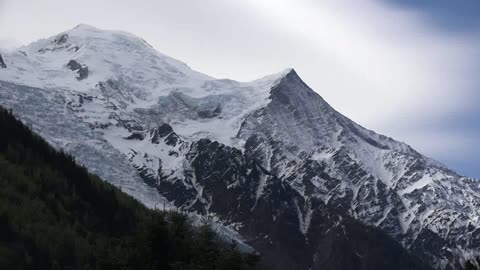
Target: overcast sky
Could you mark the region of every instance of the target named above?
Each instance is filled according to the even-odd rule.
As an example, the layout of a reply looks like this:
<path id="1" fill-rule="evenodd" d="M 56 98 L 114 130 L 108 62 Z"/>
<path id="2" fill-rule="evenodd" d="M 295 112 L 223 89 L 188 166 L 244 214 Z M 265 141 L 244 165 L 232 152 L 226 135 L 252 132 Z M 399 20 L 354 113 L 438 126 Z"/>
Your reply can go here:
<path id="1" fill-rule="evenodd" d="M 441 161 L 463 174 L 480 178 L 480 107 L 480 68 L 480 1 L 468 0 L 457 1 L 441 0 L 352 0 L 348 1 L 292 0 L 131 0 L 85 0 L 79 1 L 57 0 L 0 0 L 0 47 L 6 49 L 60 33 L 83 22 L 104 29 L 125 30 L 143 38 L 160 51 L 188 63 L 192 68 L 215 77 L 246 81 L 293 67 L 306 82 L 335 108 L 363 126 L 405 142 L 427 155 Z"/>

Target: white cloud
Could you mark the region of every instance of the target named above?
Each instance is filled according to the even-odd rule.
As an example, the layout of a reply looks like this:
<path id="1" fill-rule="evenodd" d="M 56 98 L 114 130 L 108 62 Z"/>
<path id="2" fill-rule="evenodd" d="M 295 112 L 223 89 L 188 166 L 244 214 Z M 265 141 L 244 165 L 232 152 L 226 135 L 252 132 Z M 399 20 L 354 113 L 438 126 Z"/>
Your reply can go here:
<path id="1" fill-rule="evenodd" d="M 419 151 L 429 156 L 442 161 L 458 161 L 474 159 L 478 154 L 478 149 L 474 146 L 478 145 L 478 135 L 473 132 L 459 131 L 437 128 L 439 129 L 429 129 L 408 131 L 407 130 L 396 133 L 399 139 L 404 141 L 408 141 L 410 145 Z"/>

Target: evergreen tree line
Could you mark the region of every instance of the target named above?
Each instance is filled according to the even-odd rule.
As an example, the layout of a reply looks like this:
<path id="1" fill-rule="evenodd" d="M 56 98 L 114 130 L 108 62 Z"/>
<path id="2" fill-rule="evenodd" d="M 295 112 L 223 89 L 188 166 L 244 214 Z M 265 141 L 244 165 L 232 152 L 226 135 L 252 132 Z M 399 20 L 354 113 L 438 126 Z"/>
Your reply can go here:
<path id="1" fill-rule="evenodd" d="M 468 261 L 467 262 L 464 269 L 467 270 L 480 270 L 480 258 L 476 258 L 476 259 Z"/>
<path id="2" fill-rule="evenodd" d="M 117 188 L 92 175 L 83 167 L 76 164 L 74 158 L 67 154 L 57 151 L 15 118 L 12 113 L 0 107 L 0 269 L 182 269 L 186 270 L 207 269 L 254 269 L 259 259 L 257 255 L 239 253 L 234 245 L 227 245 L 217 237 L 214 231 L 207 225 L 198 228 L 191 225 L 186 216 L 175 212 L 164 212 L 148 209 L 131 197 L 123 193 Z"/>

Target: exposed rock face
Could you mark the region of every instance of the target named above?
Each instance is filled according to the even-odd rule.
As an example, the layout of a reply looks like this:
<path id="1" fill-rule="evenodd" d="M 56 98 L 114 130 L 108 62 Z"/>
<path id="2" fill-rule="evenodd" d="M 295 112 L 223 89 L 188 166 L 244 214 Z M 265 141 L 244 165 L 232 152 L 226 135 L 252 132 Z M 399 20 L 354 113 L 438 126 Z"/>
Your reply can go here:
<path id="1" fill-rule="evenodd" d="M 67 66 L 70 70 L 75 71 L 78 73 L 78 77 L 77 78 L 78 80 L 82 80 L 87 78 L 89 74 L 88 67 L 84 65 L 82 65 L 76 61 L 74 60 L 70 60 L 67 65 Z"/>
<path id="2" fill-rule="evenodd" d="M 58 45 L 62 45 L 66 43 L 68 39 L 68 34 L 63 34 L 59 36 L 53 41 L 53 42 Z"/>
<path id="3" fill-rule="evenodd" d="M 65 34 L 34 43 L 26 48 L 28 59 L 20 53 L 7 56 L 11 65 L 0 73 L 0 104 L 11 109 L 52 144 L 72 154 L 89 169 L 152 207 L 161 201 L 189 212 L 213 217 L 215 221 L 240 234 L 235 239 L 251 245 L 264 255 L 264 268 L 291 269 L 425 269 L 410 253 L 438 269 L 457 269 L 467 256 L 480 254 L 480 181 L 463 177 L 415 151 L 407 145 L 365 129 L 334 110 L 330 105 L 304 83 L 293 69 L 248 83 L 214 79 L 194 71 L 184 64 L 155 51 L 142 40 L 125 33 L 104 31 L 86 26 L 80 26 Z M 98 72 L 89 75 L 88 79 L 78 80 L 60 68 L 68 61 L 70 69 L 78 72 L 87 65 Z M 27 70 L 28 65 L 17 67 L 15 59 L 40 63 Z M 58 72 L 43 62 L 58 63 Z"/>
<path id="4" fill-rule="evenodd" d="M 206 109 L 198 111 L 197 113 L 200 118 L 212 118 L 216 117 L 220 115 L 222 111 L 220 105 L 217 106 L 217 107 L 212 110 Z"/>
<path id="5" fill-rule="evenodd" d="M 3 59 L 1 53 L 0 56 L 0 68 L 4 69 L 7 68 L 7 67 Z"/>
<path id="6" fill-rule="evenodd" d="M 155 144 L 159 144 L 161 138 L 164 138 L 173 133 L 173 130 L 171 126 L 167 124 L 163 124 L 163 125 L 157 128 L 151 130 L 150 133 L 151 138 L 151 142 Z M 178 137 L 176 134 L 173 136 Z"/>
<path id="7" fill-rule="evenodd" d="M 269 173 L 256 162 L 238 150 L 207 139 L 202 139 L 190 145 L 186 152 L 184 179 L 174 179 L 166 175 L 155 178 L 152 174 L 144 173 L 149 183 L 157 187 L 160 193 L 179 207 L 196 211 L 205 214 L 213 214 L 228 224 L 237 224 L 236 228 L 251 246 L 261 253 L 263 258 L 261 265 L 261 269 L 397 269 L 430 269 L 419 260 L 411 256 L 398 244 L 377 229 L 369 228 L 350 218 L 343 217 L 318 199 L 306 199 L 287 183 Z"/>

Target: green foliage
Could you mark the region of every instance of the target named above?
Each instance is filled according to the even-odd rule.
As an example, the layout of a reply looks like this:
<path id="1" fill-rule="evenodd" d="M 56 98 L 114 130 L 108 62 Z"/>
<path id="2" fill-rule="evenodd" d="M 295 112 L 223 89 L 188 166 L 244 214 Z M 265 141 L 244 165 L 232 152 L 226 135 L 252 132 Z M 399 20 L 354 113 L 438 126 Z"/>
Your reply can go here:
<path id="1" fill-rule="evenodd" d="M 84 167 L 77 165 L 72 157 L 64 153 L 56 151 L 19 121 L 9 112 L 0 108 L 0 269 L 183 269 L 187 270 L 202 269 L 253 269 L 258 261 L 258 256 L 240 254 L 234 246 L 229 247 L 220 241 L 210 227 L 192 228 L 185 216 L 175 212 L 168 213 L 150 210 L 115 187 L 90 174 Z"/>

